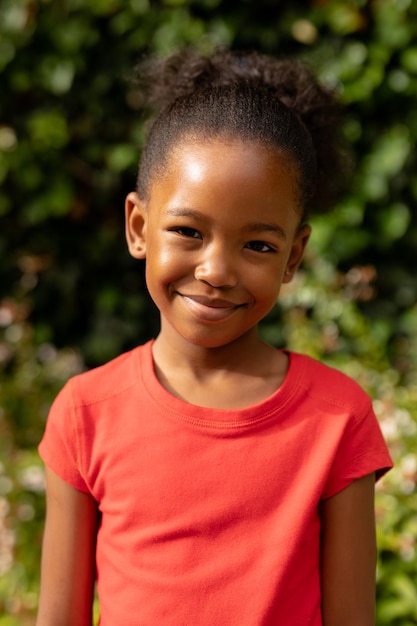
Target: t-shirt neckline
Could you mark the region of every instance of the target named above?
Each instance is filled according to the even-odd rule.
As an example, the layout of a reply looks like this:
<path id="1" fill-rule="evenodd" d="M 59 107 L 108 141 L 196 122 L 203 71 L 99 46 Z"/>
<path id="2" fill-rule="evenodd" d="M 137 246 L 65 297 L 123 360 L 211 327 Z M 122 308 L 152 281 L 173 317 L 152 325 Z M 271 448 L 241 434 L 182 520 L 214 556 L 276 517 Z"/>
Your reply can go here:
<path id="1" fill-rule="evenodd" d="M 212 408 L 191 404 L 175 396 L 162 385 L 156 375 L 152 353 L 154 339 L 141 346 L 140 355 L 142 381 L 146 390 L 155 403 L 170 415 L 189 423 L 203 427 L 226 429 L 246 428 L 272 417 L 278 412 L 286 410 L 296 394 L 303 374 L 302 360 L 299 354 L 284 350 L 289 358 L 288 370 L 282 383 L 272 395 L 253 405 L 237 409 L 224 409 Z"/>

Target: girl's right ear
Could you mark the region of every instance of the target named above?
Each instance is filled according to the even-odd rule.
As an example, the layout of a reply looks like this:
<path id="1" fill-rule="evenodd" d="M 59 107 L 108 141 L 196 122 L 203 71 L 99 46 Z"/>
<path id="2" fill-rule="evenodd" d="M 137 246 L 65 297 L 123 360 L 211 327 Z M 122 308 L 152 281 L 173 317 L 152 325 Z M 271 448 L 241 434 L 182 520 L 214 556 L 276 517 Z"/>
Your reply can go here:
<path id="1" fill-rule="evenodd" d="M 132 256 L 137 259 L 146 259 L 146 231 L 147 213 L 145 203 L 141 200 L 136 192 L 130 192 L 126 198 L 125 205 L 125 233 L 129 251 Z"/>

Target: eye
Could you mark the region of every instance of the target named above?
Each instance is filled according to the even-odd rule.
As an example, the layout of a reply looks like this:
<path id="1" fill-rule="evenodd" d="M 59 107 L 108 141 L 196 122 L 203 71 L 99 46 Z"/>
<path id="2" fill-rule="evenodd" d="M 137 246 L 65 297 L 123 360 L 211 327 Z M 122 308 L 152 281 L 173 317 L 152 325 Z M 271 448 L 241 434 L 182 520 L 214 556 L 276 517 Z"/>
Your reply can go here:
<path id="1" fill-rule="evenodd" d="M 170 230 L 173 232 L 175 232 L 182 236 L 189 238 L 193 238 L 200 239 L 201 235 L 198 230 L 195 229 L 190 227 L 177 227 Z"/>
<path id="2" fill-rule="evenodd" d="M 263 241 L 258 241 L 254 240 L 256 241 L 251 241 L 246 244 L 245 243 L 245 247 L 253 251 L 262 253 L 275 252 L 275 250 L 272 246 L 268 244 Z"/>

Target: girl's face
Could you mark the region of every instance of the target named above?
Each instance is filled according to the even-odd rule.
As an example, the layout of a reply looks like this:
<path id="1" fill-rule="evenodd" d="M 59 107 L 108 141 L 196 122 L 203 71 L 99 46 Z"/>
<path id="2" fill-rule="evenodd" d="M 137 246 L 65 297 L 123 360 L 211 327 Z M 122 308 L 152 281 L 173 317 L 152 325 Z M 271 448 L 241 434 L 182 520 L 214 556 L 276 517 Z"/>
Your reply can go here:
<path id="1" fill-rule="evenodd" d="M 135 193 L 129 194 L 126 203 L 126 229 L 130 253 L 137 258 L 146 258 L 146 273 L 148 289 L 161 314 L 161 338 L 166 336 L 207 348 L 220 347 L 256 334 L 256 324 L 274 307 L 282 283 L 290 281 L 300 262 L 311 230 L 306 226 L 301 229 L 297 202 L 298 194 L 296 170 L 288 157 L 268 150 L 254 142 L 215 140 L 211 142 L 183 142 L 172 152 L 164 175 L 153 182 L 147 203 L 142 202 Z"/>

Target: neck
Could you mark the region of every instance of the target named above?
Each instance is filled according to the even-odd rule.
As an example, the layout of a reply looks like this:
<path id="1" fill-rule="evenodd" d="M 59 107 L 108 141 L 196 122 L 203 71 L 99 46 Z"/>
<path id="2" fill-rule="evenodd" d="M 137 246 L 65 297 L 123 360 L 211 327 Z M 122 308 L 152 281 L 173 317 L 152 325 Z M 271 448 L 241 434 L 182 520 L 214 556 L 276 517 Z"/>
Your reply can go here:
<path id="1" fill-rule="evenodd" d="M 193 344 L 173 333 L 167 332 L 163 327 L 155 342 L 153 349 L 153 355 L 155 363 L 162 371 L 179 369 L 186 370 L 198 378 L 208 375 L 226 371 L 246 374 L 261 375 L 268 359 L 276 350 L 260 339 L 256 328 L 252 329 L 247 333 L 234 341 L 218 347 L 206 347 Z"/>
<path id="2" fill-rule="evenodd" d="M 163 386 L 172 394 L 192 404 L 214 408 L 240 408 L 253 405 L 271 395 L 282 383 L 287 372 L 288 362 L 286 355 L 266 344 L 258 337 L 256 329 L 225 346 L 209 348 L 195 345 L 184 340 L 175 333 L 171 334 L 161 331 L 153 346 L 153 356 L 156 375 Z"/>

